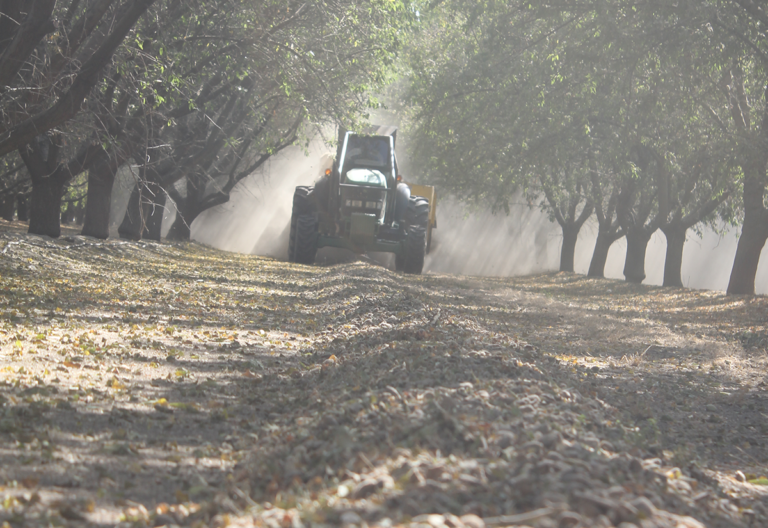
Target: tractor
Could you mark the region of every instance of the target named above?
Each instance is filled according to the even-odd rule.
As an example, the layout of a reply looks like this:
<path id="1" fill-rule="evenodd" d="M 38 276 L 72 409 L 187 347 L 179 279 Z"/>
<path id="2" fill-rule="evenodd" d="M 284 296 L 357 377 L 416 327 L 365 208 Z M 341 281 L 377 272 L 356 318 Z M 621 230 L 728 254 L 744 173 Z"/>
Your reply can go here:
<path id="1" fill-rule="evenodd" d="M 432 228 L 436 226 L 434 211 L 434 203 L 430 204 L 428 196 L 434 197 L 434 187 L 418 186 L 419 193 L 412 192 L 412 187 L 400 180 L 395 153 L 396 129 L 389 134 L 360 134 L 341 129 L 339 133 L 337 152 L 332 166 L 314 186 L 297 186 L 294 193 L 289 242 L 289 261 L 313 265 L 318 248 L 325 247 L 345 248 L 359 254 L 370 252 L 384 252 L 395 253 L 395 270 L 419 275 L 422 271 Z"/>

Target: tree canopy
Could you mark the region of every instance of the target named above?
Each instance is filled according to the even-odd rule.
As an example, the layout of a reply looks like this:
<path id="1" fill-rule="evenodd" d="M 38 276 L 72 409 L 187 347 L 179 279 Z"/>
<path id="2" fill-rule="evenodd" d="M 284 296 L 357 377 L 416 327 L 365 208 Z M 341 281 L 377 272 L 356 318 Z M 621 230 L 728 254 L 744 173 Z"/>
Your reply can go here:
<path id="1" fill-rule="evenodd" d="M 24 42 L 34 38 L 41 44 L 23 46 L 4 40 L 5 52 L 0 59 L 0 72 L 9 83 L 0 102 L 5 120 L 0 131 L 0 154 L 13 157 L 16 150 L 32 179 L 32 232 L 57 236 L 61 195 L 72 178 L 87 170 L 89 182 L 84 234 L 105 238 L 108 234 L 109 196 L 117 169 L 128 162 L 135 165 L 141 200 L 154 206 L 170 194 L 179 201 L 187 226 L 201 210 L 226 200 L 233 187 L 274 153 L 330 122 L 353 126 L 377 103 L 371 94 L 385 82 L 401 43 L 400 30 L 408 25 L 413 13 L 403 1 L 332 2 L 284 1 L 255 2 L 221 0 L 209 2 L 168 0 L 153 2 L 4 2 L 4 21 L 21 20 L 14 37 Z M 142 236 L 148 220 L 139 210 L 137 227 L 127 228 L 128 237 Z M 10 169 L 19 164 L 15 158 L 6 164 Z"/>
<path id="2" fill-rule="evenodd" d="M 600 0 L 566 4 L 547 1 L 473 2 L 454 0 L 426 5 L 409 59 L 408 97 L 412 108 L 413 155 L 421 173 L 461 199 L 503 210 L 520 192 L 542 205 L 563 228 L 562 270 L 573 270 L 573 248 L 580 226 L 594 207 L 600 232 L 589 274 L 601 276 L 608 247 L 618 237 L 627 236 L 626 279 L 640 282 L 644 277 L 645 248 L 652 233 L 661 228 L 668 238 L 668 260 L 673 263 L 664 284 L 680 285 L 679 270 L 685 232 L 720 211 L 731 221 L 736 212 L 743 229 L 729 292 L 753 293 L 757 259 L 768 235 L 765 195 L 768 112 L 765 105 L 766 9 L 751 0 L 716 2 L 627 2 L 620 0 Z M 726 209 L 722 203 L 735 199 Z"/>

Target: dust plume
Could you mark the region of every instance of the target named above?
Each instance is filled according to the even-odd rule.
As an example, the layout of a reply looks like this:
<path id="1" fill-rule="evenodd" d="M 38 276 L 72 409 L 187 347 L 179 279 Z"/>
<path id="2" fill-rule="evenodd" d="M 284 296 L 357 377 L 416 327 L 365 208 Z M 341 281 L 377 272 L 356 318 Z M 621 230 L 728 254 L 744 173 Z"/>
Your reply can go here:
<path id="1" fill-rule="evenodd" d="M 191 225 L 191 239 L 225 250 L 242 253 L 250 253 L 282 259 L 287 259 L 289 228 L 294 188 L 299 185 L 312 185 L 331 164 L 332 155 L 321 141 L 312 142 L 307 155 L 298 147 L 289 147 L 272 158 L 254 174 L 245 179 L 232 191 L 229 202 L 205 211 Z"/>
<path id="2" fill-rule="evenodd" d="M 462 206 L 454 201 L 443 200 L 438 206 L 438 228 L 433 234 L 433 248 L 426 261 L 425 270 L 434 272 L 489 276 L 507 276 L 531 274 L 558 270 L 562 236 L 559 226 L 539 210 L 522 203 L 511 206 L 509 215 L 480 212 L 467 213 Z M 689 230 L 683 255 L 682 280 L 686 287 L 698 289 L 726 290 L 738 240 L 736 230 L 730 228 L 722 236 L 707 228 L 700 237 Z M 662 285 L 666 243 L 664 235 L 658 230 L 652 237 L 647 249 L 645 284 Z M 597 225 L 593 218 L 582 228 L 577 244 L 574 266 L 577 273 L 587 274 L 597 234 Z M 626 244 L 625 239 L 621 239 L 611 246 L 605 270 L 606 277 L 622 279 Z M 756 293 L 768 293 L 768 246 L 762 253 L 756 284 Z"/>
<path id="3" fill-rule="evenodd" d="M 438 228 L 433 231 L 432 247 L 425 263 L 425 271 L 470 275 L 495 276 L 522 275 L 557 269 L 559 256 L 559 245 L 556 231 L 541 212 L 521 205 L 511 207 L 509 217 L 502 214 L 494 215 L 488 212 L 480 213 L 468 213 L 455 201 L 444 200 L 438 202 L 437 217 Z"/>

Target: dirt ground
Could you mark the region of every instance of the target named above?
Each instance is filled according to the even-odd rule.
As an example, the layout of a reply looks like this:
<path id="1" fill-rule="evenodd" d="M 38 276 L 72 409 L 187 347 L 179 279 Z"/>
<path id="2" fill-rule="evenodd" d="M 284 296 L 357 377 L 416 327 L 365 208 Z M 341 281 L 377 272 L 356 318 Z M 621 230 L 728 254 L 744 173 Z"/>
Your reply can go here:
<path id="1" fill-rule="evenodd" d="M 253 256 L 225 253 L 198 245 L 94 240 L 67 231 L 57 240 L 20 234 L 18 225 L 1 224 L 0 242 L 0 526 L 309 526 L 538 527 L 731 527 L 768 525 L 768 378 L 768 299 L 761 296 L 726 296 L 722 293 L 642 286 L 561 273 L 515 278 L 404 276 L 364 262 L 308 267 Z"/>

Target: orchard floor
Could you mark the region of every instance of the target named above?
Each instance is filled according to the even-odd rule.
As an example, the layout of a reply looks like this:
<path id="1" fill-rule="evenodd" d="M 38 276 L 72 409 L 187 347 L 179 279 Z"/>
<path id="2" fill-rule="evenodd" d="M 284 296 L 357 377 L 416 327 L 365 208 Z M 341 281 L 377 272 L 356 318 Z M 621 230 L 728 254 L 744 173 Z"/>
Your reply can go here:
<path id="1" fill-rule="evenodd" d="M 81 237 L 69 229 L 57 240 L 23 234 L 22 226 L 0 222 L 0 526 L 244 526 L 295 527 L 312 525 L 462 527 L 503 526 L 560 527 L 727 527 L 768 526 L 768 299 L 760 296 L 729 296 L 716 292 L 641 286 L 562 273 L 512 278 L 405 276 L 362 262 L 312 268 L 248 255 L 225 253 L 196 244 L 102 241 Z"/>

